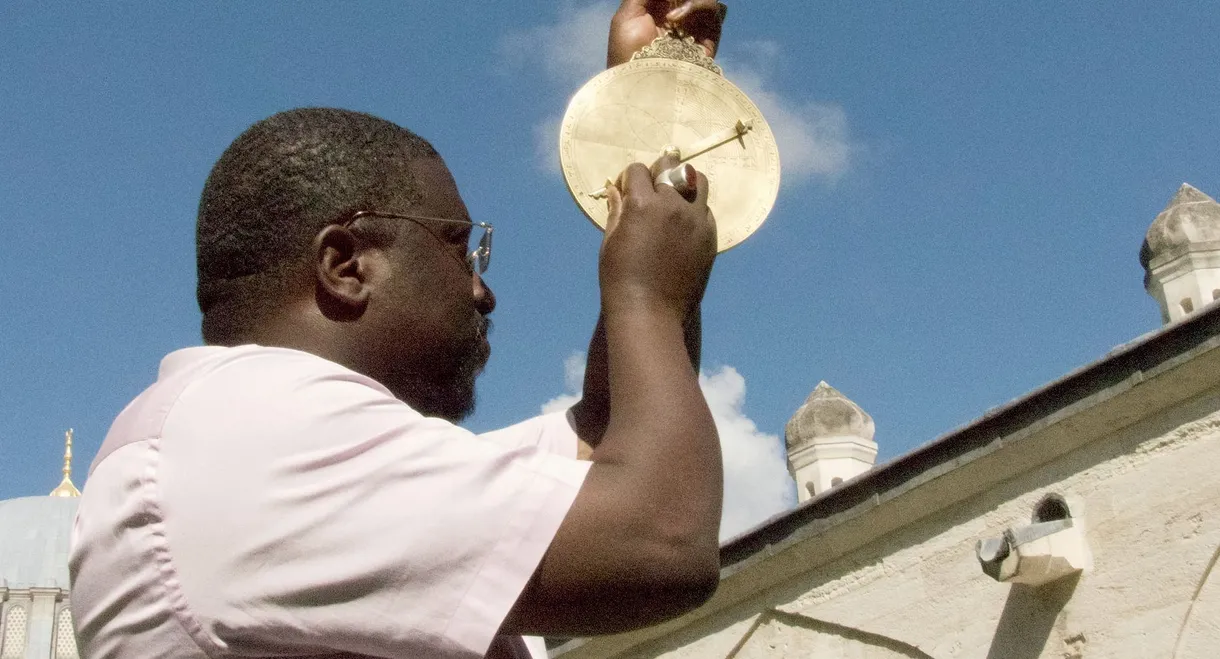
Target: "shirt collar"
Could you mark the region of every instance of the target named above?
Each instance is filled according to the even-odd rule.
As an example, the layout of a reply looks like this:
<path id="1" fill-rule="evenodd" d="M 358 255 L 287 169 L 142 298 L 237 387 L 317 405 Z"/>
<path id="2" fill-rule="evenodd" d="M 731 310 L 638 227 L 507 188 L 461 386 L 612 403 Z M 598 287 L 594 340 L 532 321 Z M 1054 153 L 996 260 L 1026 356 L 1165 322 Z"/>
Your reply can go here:
<path id="1" fill-rule="evenodd" d="M 197 362 L 229 349 L 223 346 L 198 346 L 178 350 L 166 355 L 161 361 L 157 379 L 165 379 Z"/>

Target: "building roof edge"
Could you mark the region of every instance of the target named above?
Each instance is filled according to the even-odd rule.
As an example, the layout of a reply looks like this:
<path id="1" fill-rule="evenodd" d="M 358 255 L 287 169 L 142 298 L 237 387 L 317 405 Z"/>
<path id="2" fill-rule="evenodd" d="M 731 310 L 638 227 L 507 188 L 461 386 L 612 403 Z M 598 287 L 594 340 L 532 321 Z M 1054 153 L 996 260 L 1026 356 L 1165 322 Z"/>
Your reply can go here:
<path id="1" fill-rule="evenodd" d="M 769 552 L 772 547 L 808 526 L 867 503 L 885 498 L 887 493 L 906 486 L 928 472 L 960 467 L 974 459 L 970 454 L 1002 437 L 1034 424 L 1091 396 L 1120 385 L 1139 372 L 1145 372 L 1189 352 L 1220 347 L 1220 302 L 1214 302 L 1193 314 L 1114 348 L 1101 358 L 1077 369 L 1010 402 L 987 411 L 978 418 L 883 464 L 786 512 L 782 513 L 727 541 L 721 547 L 721 568 L 731 568 L 758 554 Z"/>

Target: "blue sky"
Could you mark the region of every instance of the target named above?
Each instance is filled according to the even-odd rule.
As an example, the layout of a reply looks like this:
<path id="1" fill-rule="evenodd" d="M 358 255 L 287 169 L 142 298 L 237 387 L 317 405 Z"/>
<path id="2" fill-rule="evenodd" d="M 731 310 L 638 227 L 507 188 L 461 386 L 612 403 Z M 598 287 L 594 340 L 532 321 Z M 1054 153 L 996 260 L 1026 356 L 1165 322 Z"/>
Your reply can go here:
<path id="1" fill-rule="evenodd" d="M 740 430 L 736 492 L 769 491 L 755 517 L 778 505 L 774 485 L 782 426 L 820 379 L 828 381 L 874 415 L 882 461 L 899 455 L 1160 325 L 1156 304 L 1143 292 L 1137 254 L 1145 229 L 1184 180 L 1214 196 L 1220 193 L 1220 63 L 1216 43 L 1220 20 L 1204 3 L 818 3 L 777 1 L 732 5 L 722 58 L 728 75 L 758 100 L 780 137 L 786 178 L 773 214 L 755 237 L 718 259 L 705 304 L 705 368 L 724 420 Z M 407 126 L 434 142 L 451 167 L 473 215 L 497 226 L 496 257 L 488 278 L 498 297 L 493 358 L 481 383 L 474 430 L 509 424 L 567 392 L 565 361 L 583 348 L 596 315 L 596 253 L 600 235 L 576 209 L 556 171 L 552 129 L 568 98 L 603 58 L 607 3 L 550 3 L 327 3 L 3 4 L 0 13 L 0 297 L 4 303 L 0 355 L 0 498 L 46 493 L 57 484 L 63 430 L 76 428 L 78 482 L 116 412 L 153 379 L 162 354 L 200 341 L 194 300 L 193 221 L 201 182 L 225 146 L 250 123 L 285 108 L 323 104 L 372 112 Z"/>

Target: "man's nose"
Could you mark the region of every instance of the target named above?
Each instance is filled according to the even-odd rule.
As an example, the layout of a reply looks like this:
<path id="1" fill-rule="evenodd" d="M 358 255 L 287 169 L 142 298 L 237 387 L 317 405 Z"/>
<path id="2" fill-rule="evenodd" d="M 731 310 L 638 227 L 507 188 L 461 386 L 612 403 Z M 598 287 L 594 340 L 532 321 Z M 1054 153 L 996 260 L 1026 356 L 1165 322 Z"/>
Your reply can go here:
<path id="1" fill-rule="evenodd" d="M 496 299 L 494 293 L 478 273 L 474 273 L 473 278 L 473 294 L 477 310 L 484 315 L 490 314 L 495 309 L 496 303 Z"/>

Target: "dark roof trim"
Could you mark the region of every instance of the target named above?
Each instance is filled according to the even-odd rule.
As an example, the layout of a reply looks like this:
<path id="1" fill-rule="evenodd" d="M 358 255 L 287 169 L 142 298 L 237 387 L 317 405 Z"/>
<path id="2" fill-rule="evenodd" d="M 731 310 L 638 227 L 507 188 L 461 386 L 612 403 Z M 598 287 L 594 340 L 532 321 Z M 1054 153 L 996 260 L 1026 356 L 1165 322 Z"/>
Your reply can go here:
<path id="1" fill-rule="evenodd" d="M 721 568 L 729 568 L 782 542 L 807 526 L 872 501 L 934 469 L 942 468 L 1004 437 L 1033 424 L 1090 396 L 1106 390 L 1204 344 L 1220 335 L 1220 303 L 1213 303 L 1196 313 L 1114 349 L 1104 357 L 1009 403 L 989 411 L 980 418 L 862 475 L 725 543 L 720 550 Z"/>

